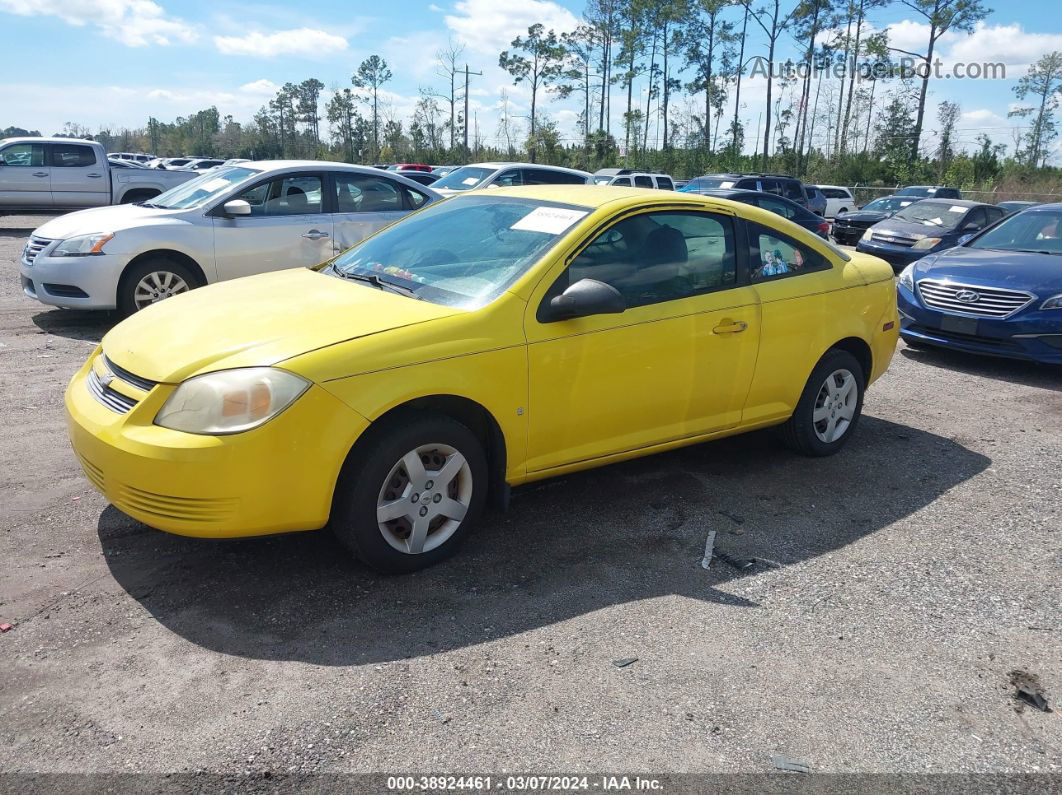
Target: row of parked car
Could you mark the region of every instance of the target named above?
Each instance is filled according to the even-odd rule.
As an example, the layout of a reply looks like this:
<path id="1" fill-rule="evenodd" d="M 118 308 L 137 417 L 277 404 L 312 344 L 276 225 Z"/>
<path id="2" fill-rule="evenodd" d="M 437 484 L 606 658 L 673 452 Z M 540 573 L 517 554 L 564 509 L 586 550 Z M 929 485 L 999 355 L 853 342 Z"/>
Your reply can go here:
<path id="1" fill-rule="evenodd" d="M 490 163 L 459 167 L 447 174 L 449 197 L 394 171 L 310 160 L 223 165 L 138 204 L 71 212 L 35 230 L 21 258 L 23 286 L 29 296 L 60 306 L 120 309 L 131 316 L 110 331 L 66 389 L 71 440 L 88 479 L 121 510 L 151 526 L 186 535 L 221 538 L 330 527 L 362 561 L 387 572 L 412 571 L 453 553 L 487 503 L 505 505 L 511 486 L 703 440 L 775 425 L 797 451 L 817 457 L 838 452 L 857 428 L 865 389 L 887 369 L 897 340 L 1062 363 L 1061 205 L 1038 206 L 1006 217 L 945 252 L 929 254 L 895 276 L 883 258 L 841 249 L 764 200 L 823 218 L 783 196 L 740 186 L 695 187 L 683 193 L 594 186 L 591 174 L 530 164 Z M 912 208 L 962 200 L 930 198 L 911 203 Z"/>

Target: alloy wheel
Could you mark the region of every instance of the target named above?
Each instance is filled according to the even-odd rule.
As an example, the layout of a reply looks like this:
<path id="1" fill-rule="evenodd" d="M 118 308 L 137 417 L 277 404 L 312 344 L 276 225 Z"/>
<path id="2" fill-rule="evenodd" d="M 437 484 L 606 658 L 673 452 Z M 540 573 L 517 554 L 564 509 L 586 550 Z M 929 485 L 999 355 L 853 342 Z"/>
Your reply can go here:
<path id="1" fill-rule="evenodd" d="M 188 292 L 190 288 L 187 283 L 181 276 L 169 271 L 153 271 L 146 274 L 136 285 L 133 296 L 135 305 L 137 310 L 164 299 L 180 293 Z"/>

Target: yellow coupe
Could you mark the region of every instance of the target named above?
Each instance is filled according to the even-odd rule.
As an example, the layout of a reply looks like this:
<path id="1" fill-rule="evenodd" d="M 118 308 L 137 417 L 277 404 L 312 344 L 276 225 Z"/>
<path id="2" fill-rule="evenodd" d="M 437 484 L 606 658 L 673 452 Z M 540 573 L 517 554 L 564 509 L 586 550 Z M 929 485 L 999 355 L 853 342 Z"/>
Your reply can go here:
<path id="1" fill-rule="evenodd" d="M 893 270 L 876 257 L 849 254 L 771 212 L 721 199 L 658 191 L 590 186 L 546 186 L 475 192 L 432 205 L 369 238 L 318 269 L 293 269 L 216 284 L 153 305 L 116 326 L 73 379 L 65 395 L 72 444 L 90 481 L 119 509 L 150 526 L 183 535 L 221 538 L 330 527 L 362 560 L 381 571 L 411 571 L 438 561 L 455 550 L 490 499 L 505 503 L 510 486 L 776 424 L 790 445 L 807 455 L 832 455 L 853 435 L 866 387 L 888 368 L 898 336 Z"/>

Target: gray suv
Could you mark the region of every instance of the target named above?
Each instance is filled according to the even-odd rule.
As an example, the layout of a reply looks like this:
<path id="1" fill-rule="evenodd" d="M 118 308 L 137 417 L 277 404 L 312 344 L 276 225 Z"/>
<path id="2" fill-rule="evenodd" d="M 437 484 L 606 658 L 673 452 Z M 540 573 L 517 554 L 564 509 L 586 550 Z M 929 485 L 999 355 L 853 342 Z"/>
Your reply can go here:
<path id="1" fill-rule="evenodd" d="M 734 189 L 743 190 L 752 190 L 779 195 L 809 209 L 809 201 L 802 182 L 792 176 L 777 174 L 738 174 L 729 173 L 705 175 L 695 178 L 682 188 L 682 192 L 698 193 L 702 190 Z"/>

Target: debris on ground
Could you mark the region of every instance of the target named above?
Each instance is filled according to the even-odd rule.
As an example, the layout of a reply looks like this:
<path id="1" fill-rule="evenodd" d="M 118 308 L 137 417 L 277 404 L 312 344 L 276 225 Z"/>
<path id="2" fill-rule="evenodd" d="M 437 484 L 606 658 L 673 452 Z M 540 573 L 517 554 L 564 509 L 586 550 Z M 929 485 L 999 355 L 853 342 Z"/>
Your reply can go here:
<path id="1" fill-rule="evenodd" d="M 702 568 L 709 569 L 713 555 L 716 535 L 716 530 L 710 530 L 706 539 L 705 549 L 701 564 Z"/>
<path id="2" fill-rule="evenodd" d="M 771 761 L 775 768 L 782 770 L 803 773 L 811 773 L 810 765 L 804 761 L 792 759 L 781 755 L 776 755 L 771 757 Z"/>
<path id="3" fill-rule="evenodd" d="M 13 625 L 9 623 L 0 623 L 0 633 L 5 633 L 13 629 Z"/>
<path id="4" fill-rule="evenodd" d="M 1010 673 L 1009 679 L 1011 684 L 1015 689 L 1013 696 L 1019 703 L 1019 710 L 1026 704 L 1046 713 L 1052 711 L 1038 678 L 1035 674 L 1020 669 L 1016 669 Z"/>
<path id="5" fill-rule="evenodd" d="M 613 661 L 613 665 L 618 668 L 624 668 L 629 666 L 636 662 L 639 658 L 621 658 Z"/>
<path id="6" fill-rule="evenodd" d="M 757 563 L 755 559 L 736 558 L 723 551 L 715 551 L 715 557 L 738 571 L 745 571 L 753 567 Z"/>

